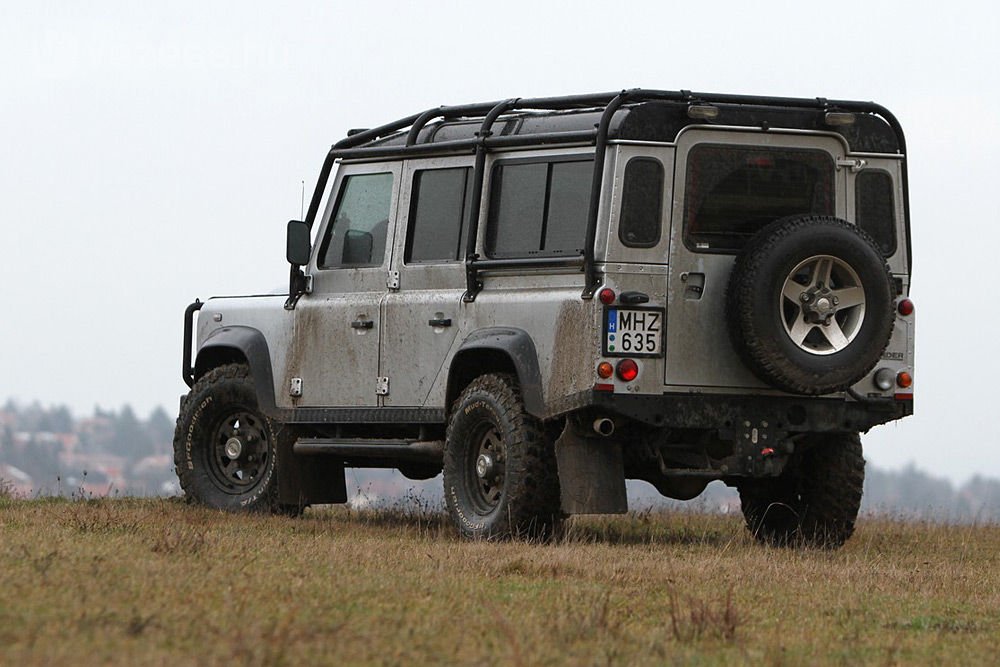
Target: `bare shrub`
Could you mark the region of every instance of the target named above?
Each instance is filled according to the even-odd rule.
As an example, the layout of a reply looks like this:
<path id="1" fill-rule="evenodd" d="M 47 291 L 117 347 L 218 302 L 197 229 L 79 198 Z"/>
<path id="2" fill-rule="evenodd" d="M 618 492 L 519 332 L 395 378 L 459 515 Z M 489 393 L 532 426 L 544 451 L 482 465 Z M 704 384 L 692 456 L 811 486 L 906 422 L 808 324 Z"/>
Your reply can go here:
<path id="1" fill-rule="evenodd" d="M 180 554 L 186 554 L 195 555 L 201 553 L 207 545 L 207 531 L 190 525 L 170 525 L 161 532 L 155 535 L 150 541 L 151 552 L 165 555 Z"/>
<path id="2" fill-rule="evenodd" d="M 670 626 L 675 641 L 685 643 L 705 639 L 713 639 L 731 642 L 736 638 L 737 629 L 743 621 L 734 606 L 732 598 L 732 589 L 730 586 L 724 599 L 720 601 L 701 599 L 688 595 L 682 597 L 672 588 L 668 594 L 669 604 Z"/>

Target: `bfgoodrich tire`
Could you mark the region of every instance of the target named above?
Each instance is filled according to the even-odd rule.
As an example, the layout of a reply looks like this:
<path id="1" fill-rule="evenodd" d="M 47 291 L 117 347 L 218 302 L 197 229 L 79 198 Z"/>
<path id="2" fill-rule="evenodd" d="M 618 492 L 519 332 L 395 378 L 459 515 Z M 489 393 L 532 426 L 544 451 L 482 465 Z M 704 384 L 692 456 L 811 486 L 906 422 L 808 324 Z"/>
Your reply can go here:
<path id="1" fill-rule="evenodd" d="M 860 438 L 855 434 L 816 434 L 799 443 L 799 447 L 807 447 L 794 455 L 784 473 L 776 479 L 748 481 L 739 487 L 742 509 L 748 529 L 761 542 L 782 546 L 806 546 L 836 548 L 844 544 L 853 532 L 862 497 L 865 465 Z"/>
<path id="2" fill-rule="evenodd" d="M 189 501 L 228 511 L 246 511 L 289 512 L 289 508 L 279 506 L 277 493 L 278 439 L 287 436 L 278 425 L 262 414 L 259 409 L 249 368 L 243 364 L 227 364 L 209 371 L 196 382 L 184 402 L 178 418 L 174 438 L 174 460 L 181 487 Z"/>
<path id="3" fill-rule="evenodd" d="M 761 230 L 748 244 L 734 266 L 727 291 L 727 313 L 731 342 L 749 368 L 766 383 L 789 392 L 816 395 L 845 390 L 860 380 L 876 365 L 889 341 L 893 329 L 895 288 L 882 254 L 870 237 L 857 227 L 837 218 L 822 216 L 803 216 L 779 220 Z"/>
<path id="4" fill-rule="evenodd" d="M 512 537 L 545 538 L 557 531 L 562 519 L 559 502 L 559 490 L 553 445 L 546 440 L 540 423 L 526 412 L 516 380 L 511 375 L 489 374 L 478 377 L 466 387 L 454 405 L 447 430 L 443 469 L 445 497 L 449 513 L 460 533 L 466 538 L 503 538 Z"/>

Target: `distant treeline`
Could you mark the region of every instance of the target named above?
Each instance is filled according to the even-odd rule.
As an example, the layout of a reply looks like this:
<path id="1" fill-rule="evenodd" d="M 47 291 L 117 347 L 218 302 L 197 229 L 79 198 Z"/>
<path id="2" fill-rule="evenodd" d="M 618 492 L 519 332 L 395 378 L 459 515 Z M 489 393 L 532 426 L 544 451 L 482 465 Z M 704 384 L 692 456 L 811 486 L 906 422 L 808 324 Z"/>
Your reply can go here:
<path id="1" fill-rule="evenodd" d="M 66 406 L 44 407 L 37 403 L 23 406 L 9 399 L 0 409 L 0 485 L 23 495 L 76 494 L 166 495 L 179 493 L 172 465 L 172 441 L 174 418 L 159 406 L 142 419 L 127 405 L 116 411 L 96 408 L 90 417 L 76 418 Z M 862 513 L 887 514 L 905 518 L 965 523 L 976 522 L 1000 523 L 1000 480 L 978 476 L 957 487 L 946 479 L 935 477 L 912 466 L 894 472 L 867 467 Z M 352 486 L 386 501 L 416 488 L 427 500 L 436 500 L 440 492 L 440 480 L 418 484 L 389 471 L 353 472 L 348 476 Z M 738 496 L 734 490 L 715 482 L 692 504 L 714 511 L 738 511 Z M 692 503 L 673 503 L 662 498 L 646 483 L 630 483 L 629 494 L 633 507 L 666 505 L 684 507 Z"/>

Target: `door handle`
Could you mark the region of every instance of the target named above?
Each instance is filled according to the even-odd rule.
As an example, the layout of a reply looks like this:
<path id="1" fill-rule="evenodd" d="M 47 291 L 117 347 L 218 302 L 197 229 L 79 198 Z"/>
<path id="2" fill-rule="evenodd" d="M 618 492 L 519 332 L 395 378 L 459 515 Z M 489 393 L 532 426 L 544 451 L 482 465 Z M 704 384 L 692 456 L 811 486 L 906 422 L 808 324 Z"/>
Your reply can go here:
<path id="1" fill-rule="evenodd" d="M 350 323 L 353 329 L 372 329 L 375 323 L 371 320 L 356 320 Z"/>
<path id="2" fill-rule="evenodd" d="M 433 318 L 428 321 L 428 325 L 434 327 L 450 327 L 452 323 L 451 318 Z"/>

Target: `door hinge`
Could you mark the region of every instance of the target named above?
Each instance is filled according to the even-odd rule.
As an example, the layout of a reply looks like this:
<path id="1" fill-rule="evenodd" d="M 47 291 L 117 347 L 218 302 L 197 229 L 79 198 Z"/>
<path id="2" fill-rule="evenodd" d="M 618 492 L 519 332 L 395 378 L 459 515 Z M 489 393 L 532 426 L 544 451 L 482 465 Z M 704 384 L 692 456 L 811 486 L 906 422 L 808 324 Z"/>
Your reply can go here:
<path id="1" fill-rule="evenodd" d="M 394 290 L 398 290 L 400 287 L 400 276 L 399 271 L 392 270 L 388 271 L 386 284 L 388 289 Z"/>
<path id="2" fill-rule="evenodd" d="M 849 169 L 853 174 L 859 172 L 867 166 L 867 161 L 863 159 L 858 159 L 848 158 L 846 159 L 840 159 L 836 160 L 836 165 L 838 168 L 845 167 Z"/>
<path id="3" fill-rule="evenodd" d="M 289 395 L 293 397 L 298 397 L 302 396 L 302 392 L 303 388 L 302 378 L 294 377 L 290 381 L 289 391 Z"/>
<path id="4" fill-rule="evenodd" d="M 378 377 L 377 380 L 376 390 L 376 394 L 383 396 L 389 394 L 389 377 Z"/>

